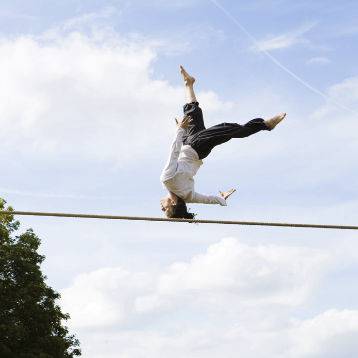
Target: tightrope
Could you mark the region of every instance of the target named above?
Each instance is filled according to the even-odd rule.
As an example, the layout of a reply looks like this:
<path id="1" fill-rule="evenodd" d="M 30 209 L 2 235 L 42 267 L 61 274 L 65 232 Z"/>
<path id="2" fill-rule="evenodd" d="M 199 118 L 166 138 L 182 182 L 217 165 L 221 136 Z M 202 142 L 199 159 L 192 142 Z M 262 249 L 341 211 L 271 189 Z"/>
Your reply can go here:
<path id="1" fill-rule="evenodd" d="M 297 228 L 335 229 L 342 230 L 358 230 L 358 226 L 348 225 L 313 224 L 297 223 L 268 222 L 250 221 L 213 220 L 197 219 L 187 219 L 167 218 L 153 217 L 131 216 L 108 215 L 92 214 L 65 213 L 47 212 L 14 211 L 0 211 L 0 215 L 29 216 L 52 217 L 72 218 L 91 219 L 123 220 L 136 221 L 168 222 L 182 222 L 202 224 L 218 224 L 233 225 L 256 226 L 286 227 Z"/>

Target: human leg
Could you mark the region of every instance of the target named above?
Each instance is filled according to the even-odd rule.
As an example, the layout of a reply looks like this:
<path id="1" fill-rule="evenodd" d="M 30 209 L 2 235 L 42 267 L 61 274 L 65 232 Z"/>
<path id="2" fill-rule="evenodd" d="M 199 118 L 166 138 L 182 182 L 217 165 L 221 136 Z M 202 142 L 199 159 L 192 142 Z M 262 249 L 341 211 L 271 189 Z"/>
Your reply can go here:
<path id="1" fill-rule="evenodd" d="M 200 159 L 207 157 L 213 148 L 228 141 L 233 138 L 242 138 L 247 137 L 262 130 L 270 130 L 270 129 L 262 118 L 257 118 L 247 122 L 244 126 L 236 123 L 223 123 L 209 128 L 202 131 L 198 133 L 192 137 L 190 145 L 196 150 L 198 154 Z"/>
<path id="2" fill-rule="evenodd" d="M 228 141 L 233 138 L 244 138 L 263 130 L 268 130 L 270 131 L 276 127 L 285 117 L 287 113 L 281 113 L 267 120 L 261 118 L 257 118 L 250 121 L 243 125 L 235 123 L 224 123 L 211 127 L 200 132 L 193 136 L 190 144 L 197 152 L 200 159 L 207 157 L 213 148 Z"/>
<path id="3" fill-rule="evenodd" d="M 183 67 L 184 66 L 180 66 L 180 71 L 182 75 L 184 82 L 185 87 L 186 99 L 187 103 L 197 102 L 197 101 L 193 86 L 195 82 L 195 78 L 189 75 Z"/>
<path id="4" fill-rule="evenodd" d="M 186 132 L 183 139 L 183 143 L 186 144 L 188 137 L 193 135 L 205 129 L 204 119 L 203 118 L 203 114 L 195 95 L 193 87 L 194 81 L 195 83 L 195 78 L 189 75 L 184 68 L 180 65 L 180 71 L 183 78 L 186 92 L 186 97 L 187 103 L 183 106 L 184 116 L 189 116 L 191 120 L 189 125 L 186 130 Z"/>
<path id="5" fill-rule="evenodd" d="M 203 116 L 203 114 L 198 102 L 191 102 L 193 103 L 189 103 L 185 104 L 183 108 L 184 112 L 184 116 L 188 116 L 190 117 L 190 121 L 188 127 L 186 128 L 186 132 L 184 136 L 184 145 L 185 143 L 187 138 L 192 136 L 201 131 L 205 130 L 205 126 Z"/>

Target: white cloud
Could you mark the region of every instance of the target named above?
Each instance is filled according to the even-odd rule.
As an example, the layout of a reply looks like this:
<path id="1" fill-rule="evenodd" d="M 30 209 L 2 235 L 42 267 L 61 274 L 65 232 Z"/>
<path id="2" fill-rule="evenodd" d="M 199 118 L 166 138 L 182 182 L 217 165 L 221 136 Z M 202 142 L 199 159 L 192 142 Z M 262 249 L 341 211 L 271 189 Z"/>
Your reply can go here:
<path id="1" fill-rule="evenodd" d="M 298 29 L 291 32 L 276 36 L 268 36 L 264 39 L 258 41 L 252 49 L 256 51 L 270 51 L 280 49 L 288 48 L 298 44 L 306 44 L 310 43 L 308 39 L 304 38 L 303 35 L 309 32 L 315 25 L 314 23 L 312 24 L 307 24 L 303 26 Z"/>
<path id="2" fill-rule="evenodd" d="M 72 285 L 62 292 L 63 308 L 72 315 L 71 325 L 75 327 L 81 341 L 85 357 L 96 357 L 100 355 L 108 357 L 144 358 L 165 357 L 213 358 L 223 355 L 227 357 L 244 356 L 248 358 L 261 357 L 263 351 L 268 358 L 286 357 L 293 358 L 324 358 L 352 357 L 358 354 L 356 342 L 358 335 L 358 311 L 329 309 L 307 318 L 299 318 L 302 308 L 308 305 L 323 273 L 327 273 L 327 268 L 333 258 L 317 250 L 298 247 L 267 245 L 249 246 L 236 239 L 225 239 L 209 247 L 205 253 L 193 257 L 188 262 L 174 263 L 161 271 L 148 274 L 132 273 L 121 268 L 106 268 L 78 276 Z M 156 306 L 146 304 L 145 300 L 156 295 Z"/>
<path id="3" fill-rule="evenodd" d="M 308 319 L 297 323 L 297 326 L 292 329 L 291 334 L 293 344 L 289 357 L 331 358 L 348 357 L 356 357 L 358 354 L 358 347 L 357 343 L 358 335 L 358 310 L 343 310 L 341 311 L 333 309 L 324 312 L 311 319 Z"/>
<path id="4" fill-rule="evenodd" d="M 2 129 L 1 139 L 9 148 L 18 147 L 18 150 L 44 156 L 53 154 L 97 158 L 107 158 L 118 161 L 138 156 L 146 151 L 151 138 L 157 131 L 154 125 L 148 125 L 149 121 L 153 120 L 162 127 L 164 132 L 168 131 L 169 125 L 168 117 L 181 98 L 181 91 L 162 81 L 157 81 L 150 78 L 150 65 L 156 54 L 144 43 L 129 43 L 119 38 L 102 39 L 102 43 L 97 39 L 89 38 L 78 33 L 72 33 L 64 37 L 59 37 L 46 42 L 27 37 L 18 38 L 14 41 L 3 39 L 0 44 L 0 72 L 2 79 L 0 112 Z M 127 149 L 131 143 L 131 151 Z"/>
<path id="5" fill-rule="evenodd" d="M 124 324 L 128 318 L 133 314 L 135 297 L 142 294 L 148 290 L 148 286 L 152 283 L 149 275 L 143 273 L 135 274 L 129 272 L 121 268 L 103 268 L 87 274 L 82 274 L 75 278 L 73 285 L 62 292 L 62 300 L 64 309 L 71 312 L 72 321 L 75 327 L 87 327 L 85 328 L 108 326 L 116 324 Z"/>
<path id="6" fill-rule="evenodd" d="M 85 357 L 92 357 L 105 356 L 109 358 L 115 357 L 138 358 L 170 357 L 177 358 L 185 357 L 192 358 L 214 358 L 222 356 L 230 358 L 241 356 L 248 358 L 266 357 L 271 358 L 330 358 L 355 357 L 358 352 L 358 347 L 356 343 L 358 335 L 358 311 L 352 310 L 328 310 L 310 318 L 299 320 L 291 320 L 287 316 L 285 324 L 268 326 L 264 327 L 262 323 L 267 321 L 267 311 L 250 321 L 237 320 L 236 324 L 223 327 L 219 325 L 212 324 L 208 321 L 202 322 L 201 327 L 195 322 L 191 321 L 180 325 L 173 324 L 173 317 L 165 332 L 152 325 L 146 325 L 141 329 L 134 329 L 90 332 L 83 342 Z"/>
<path id="7" fill-rule="evenodd" d="M 338 83 L 330 87 L 328 91 L 329 95 L 335 99 L 339 101 L 341 101 L 345 104 L 357 105 L 358 103 L 358 76 L 348 78 L 344 80 L 340 83 Z"/>
<path id="8" fill-rule="evenodd" d="M 155 357 L 160 356 L 185 357 L 214 357 L 223 352 L 230 358 L 234 351 L 250 357 L 257 353 L 257 339 L 267 347 L 268 352 L 278 349 L 275 342 L 279 331 L 285 329 L 285 337 L 289 337 L 288 328 L 292 328 L 287 315 L 293 308 L 306 302 L 330 261 L 328 255 L 308 248 L 267 245 L 250 246 L 232 238 L 223 240 L 209 247 L 205 253 L 194 256 L 189 262 L 177 262 L 160 271 L 149 274 L 132 273 L 120 268 L 110 268 L 102 269 L 77 277 L 72 285 L 62 292 L 63 309 L 72 315 L 71 324 L 78 331 L 86 356 L 93 357 L 101 351 L 111 357 L 119 354 L 124 357 Z M 208 322 L 215 322 L 214 326 Z"/>
<path id="9" fill-rule="evenodd" d="M 177 296 L 191 294 L 195 297 L 198 291 L 207 292 L 209 296 L 203 295 L 203 299 L 207 296 L 210 303 L 210 294 L 228 295 L 234 295 L 237 302 L 253 305 L 261 304 L 274 304 L 293 305 L 300 304 L 311 290 L 321 270 L 315 270 L 315 275 L 310 275 L 314 268 L 321 267 L 326 257 L 308 249 L 268 246 L 262 246 L 252 247 L 241 244 L 235 239 L 225 239 L 214 245 L 210 246 L 205 254 L 196 256 L 188 263 L 175 263 L 159 278 L 158 292 L 164 296 Z"/>
<path id="10" fill-rule="evenodd" d="M 281 167 L 288 190 L 296 192 L 305 192 L 309 196 L 321 193 L 321 198 L 316 197 L 316 201 L 302 211 L 303 216 L 313 211 L 311 205 L 322 208 L 306 220 L 311 221 L 314 217 L 321 222 L 332 220 L 340 222 L 344 222 L 346 215 L 350 215 L 347 210 L 341 210 L 341 215 L 328 215 L 326 220 L 323 212 L 328 212 L 328 205 L 331 206 L 331 213 L 344 204 L 350 205 L 354 198 L 354 194 L 348 196 L 345 188 L 354 192 L 356 188 L 356 181 L 349 179 L 350 184 L 346 185 L 347 179 L 355 177 L 355 169 L 358 163 L 356 153 L 358 149 L 356 137 L 356 131 L 358 111 L 358 77 L 352 77 L 327 88 L 325 91 L 331 99 L 306 115 L 292 117 L 289 112 L 282 129 L 286 126 L 289 130 L 280 137 L 281 155 L 286 151 L 287 156 L 281 159 Z M 279 183 L 276 190 L 281 190 Z M 327 198 L 332 201 L 327 204 Z M 277 155 L 278 151 L 271 155 Z M 264 137 L 261 141 L 265 141 Z"/>
<path id="11" fill-rule="evenodd" d="M 156 56 L 153 50 L 144 43 L 129 43 L 124 39 L 117 38 L 103 39 L 103 43 L 93 38 L 89 38 L 78 33 L 71 34 L 44 42 L 34 38 L 22 37 L 13 41 L 4 39 L 0 43 L 0 74 L 2 78 L 0 111 L 2 130 L 0 136 L 3 143 L 10 149 L 16 147 L 18 151 L 39 156 L 54 155 L 71 155 L 77 157 L 103 158 L 121 161 L 147 154 L 148 148 L 152 151 L 156 150 L 158 126 L 167 134 L 172 123 L 168 119 L 182 101 L 182 89 L 170 86 L 167 82 L 150 79 L 150 65 Z"/>
<path id="12" fill-rule="evenodd" d="M 345 157 L 347 164 L 351 165 L 356 162 L 356 156 L 350 154 L 356 151 L 357 144 L 355 132 L 356 126 L 356 120 L 358 113 L 358 77 L 350 77 L 328 88 L 327 92 L 332 101 L 322 106 L 312 114 L 310 118 L 316 123 L 315 126 L 319 126 L 325 134 L 325 141 L 320 143 L 321 147 L 321 152 L 330 152 L 330 157 L 326 159 L 336 165 L 343 164 L 342 158 Z M 331 172 L 340 175 L 342 174 L 333 169 Z M 313 149 L 308 144 L 307 150 Z M 333 146 L 335 149 L 332 151 Z"/>
<path id="13" fill-rule="evenodd" d="M 95 318 L 91 318 L 90 309 L 85 305 L 72 307 L 70 302 L 83 302 L 83 296 L 92 297 L 88 302 L 90 308 L 95 301 L 100 307 L 99 312 L 112 311 L 114 320 L 116 310 L 111 306 L 122 305 L 121 295 L 127 297 L 126 289 L 132 290 L 132 286 L 122 287 L 122 282 L 127 281 L 137 285 L 139 289 L 135 298 L 131 296 L 137 313 L 147 313 L 153 310 L 170 309 L 175 306 L 185 305 L 189 302 L 202 303 L 215 306 L 218 300 L 229 301 L 234 301 L 227 309 L 241 308 L 242 305 L 283 305 L 294 306 L 303 302 L 311 292 L 325 265 L 327 257 L 319 252 L 303 248 L 291 247 L 263 246 L 252 247 L 242 244 L 237 239 L 225 239 L 211 246 L 204 254 L 194 256 L 190 262 L 176 262 L 157 276 L 136 282 L 136 275 L 126 272 L 119 268 L 101 270 L 78 277 L 72 286 L 64 291 L 64 298 L 70 312 L 76 312 L 73 321 L 83 326 L 81 318 L 86 317 L 92 322 L 98 322 Z M 108 302 L 98 299 L 112 291 L 111 298 Z M 153 285 L 148 289 L 148 281 Z M 226 309 L 224 304 L 220 309 Z M 115 289 L 112 282 L 116 282 Z M 122 312 L 122 307 L 117 310 Z"/>
<path id="14" fill-rule="evenodd" d="M 20 152 L 25 155 L 40 158 L 72 158 L 98 160 L 110 160 L 118 163 L 122 163 L 145 157 L 155 157 L 160 153 L 164 157 L 162 149 L 172 135 L 174 127 L 174 116 L 178 114 L 184 101 L 184 92 L 182 86 L 174 87 L 165 81 L 152 78 L 152 65 L 156 57 L 155 42 L 142 39 L 127 39 L 111 32 L 96 31 L 91 37 L 75 32 L 64 35 L 56 31 L 47 33 L 39 38 L 32 37 L 4 38 L 0 40 L 0 75 L 2 79 L 0 111 L 0 121 L 2 128 L 0 135 L 4 150 Z M 208 111 L 222 109 L 227 110 L 232 104 L 220 101 L 213 92 L 199 94 L 202 104 L 208 106 Z"/>

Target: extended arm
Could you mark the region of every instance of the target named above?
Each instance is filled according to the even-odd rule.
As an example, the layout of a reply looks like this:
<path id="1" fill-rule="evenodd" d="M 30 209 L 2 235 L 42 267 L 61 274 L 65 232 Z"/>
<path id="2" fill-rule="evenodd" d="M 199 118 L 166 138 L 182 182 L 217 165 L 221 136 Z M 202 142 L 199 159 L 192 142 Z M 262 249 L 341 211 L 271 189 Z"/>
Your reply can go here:
<path id="1" fill-rule="evenodd" d="M 187 202 L 209 204 L 218 204 L 222 206 L 227 206 L 226 200 L 223 197 L 219 196 L 209 195 L 205 195 L 195 192 L 194 193 L 190 201 Z"/>
<path id="2" fill-rule="evenodd" d="M 223 192 L 220 191 L 220 196 L 216 196 L 210 195 L 209 196 L 201 194 L 194 192 L 194 193 L 190 201 L 191 202 L 195 203 L 212 204 L 218 204 L 222 206 L 227 206 L 226 199 L 233 194 L 236 190 L 237 189 L 230 189 L 229 191 Z"/>
<path id="3" fill-rule="evenodd" d="M 161 181 L 163 182 L 173 177 L 176 171 L 177 167 L 177 163 L 180 152 L 182 145 L 182 138 L 184 133 L 184 129 L 178 127 L 175 138 L 171 145 L 170 154 L 166 164 L 162 172 L 161 177 Z"/>
<path id="4" fill-rule="evenodd" d="M 179 156 L 182 145 L 183 137 L 184 132 L 190 121 L 190 117 L 184 117 L 184 119 L 179 122 L 176 119 L 177 125 L 177 129 L 176 136 L 171 146 L 171 149 L 169 157 L 160 177 L 161 181 L 163 182 L 173 177 L 175 174 L 177 167 L 178 158 Z"/>

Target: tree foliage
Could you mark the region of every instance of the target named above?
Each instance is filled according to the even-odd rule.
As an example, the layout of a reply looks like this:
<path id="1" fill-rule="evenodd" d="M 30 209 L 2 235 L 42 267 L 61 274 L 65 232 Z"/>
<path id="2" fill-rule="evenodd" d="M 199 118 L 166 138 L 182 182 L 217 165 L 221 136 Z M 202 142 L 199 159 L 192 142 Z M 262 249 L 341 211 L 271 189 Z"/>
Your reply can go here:
<path id="1" fill-rule="evenodd" d="M 61 324 L 69 319 L 69 315 L 63 313 L 55 301 L 61 296 L 45 283 L 46 277 L 42 274 L 40 266 L 45 257 L 37 253 L 40 244 L 40 240 L 31 229 L 17 236 L 19 222 L 14 220 L 12 215 L 0 215 L 0 358 L 67 358 L 81 355 L 78 341 L 73 335 L 69 335 L 68 329 Z M 12 210 L 11 206 L 5 208 L 6 202 L 0 198 L 0 210 Z"/>

